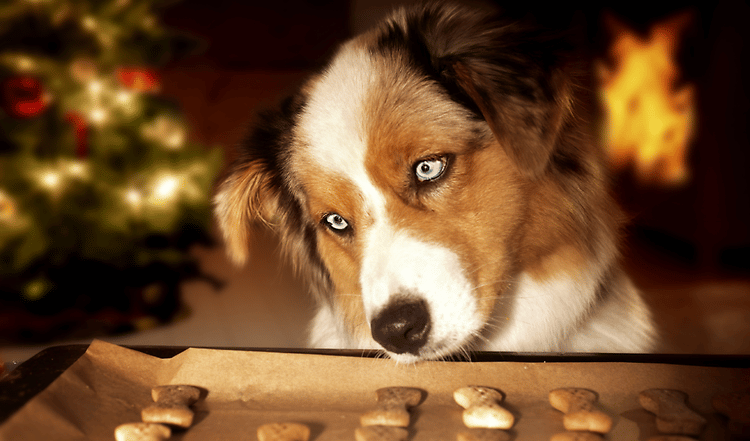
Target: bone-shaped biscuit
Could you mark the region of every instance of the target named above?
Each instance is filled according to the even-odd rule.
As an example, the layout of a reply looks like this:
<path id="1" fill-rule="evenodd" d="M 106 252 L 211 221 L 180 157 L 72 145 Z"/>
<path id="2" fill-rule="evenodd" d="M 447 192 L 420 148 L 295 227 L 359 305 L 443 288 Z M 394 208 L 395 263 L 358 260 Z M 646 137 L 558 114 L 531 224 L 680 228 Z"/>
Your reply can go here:
<path id="1" fill-rule="evenodd" d="M 308 441 L 310 434 L 310 430 L 308 426 L 297 423 L 270 423 L 262 425 L 257 429 L 257 436 L 259 441 Z"/>
<path id="2" fill-rule="evenodd" d="M 509 433 L 500 429 L 476 428 L 461 432 L 457 436 L 457 441 L 508 441 L 511 439 Z"/>
<path id="3" fill-rule="evenodd" d="M 686 404 L 688 396 L 683 391 L 668 389 L 651 389 L 642 391 L 639 395 L 639 403 L 646 410 L 656 415 L 656 427 L 659 432 L 670 434 L 699 435 L 706 423 L 706 419 L 697 413 L 688 408 Z"/>
<path id="4" fill-rule="evenodd" d="M 604 441 L 601 435 L 597 433 L 592 432 L 580 431 L 579 432 L 573 431 L 568 431 L 564 432 L 558 433 L 550 437 L 550 441 Z"/>
<path id="5" fill-rule="evenodd" d="M 729 420 L 729 429 L 732 434 L 750 438 L 750 389 L 740 392 L 718 394 L 713 397 L 712 402 L 714 409 L 721 414 L 725 415 Z"/>
<path id="6" fill-rule="evenodd" d="M 143 409 L 141 413 L 142 422 L 159 423 L 168 424 L 186 428 L 192 425 L 194 414 L 189 406 L 195 403 L 200 398 L 200 391 L 197 387 L 186 385 L 169 385 L 165 386 L 157 386 L 152 389 L 152 397 L 155 403 Z"/>
<path id="7" fill-rule="evenodd" d="M 198 401 L 200 397 L 200 389 L 194 386 L 188 385 L 166 385 L 152 388 L 152 398 L 156 403 L 165 402 L 174 402 L 183 403 L 186 405 L 191 405 Z"/>
<path id="8" fill-rule="evenodd" d="M 512 427 L 514 423 L 514 415 L 498 404 L 503 401 L 503 395 L 500 391 L 488 387 L 478 386 L 467 386 L 454 391 L 454 399 L 459 405 L 465 409 L 463 413 L 463 421 L 466 426 L 470 428 L 483 428 L 508 429 Z"/>
<path id="9" fill-rule="evenodd" d="M 140 423 L 128 423 L 119 425 L 115 430 L 114 434 L 116 441 L 160 441 L 167 440 L 171 435 L 171 429 L 163 424 L 139 422 Z"/>
<path id="10" fill-rule="evenodd" d="M 408 436 L 408 431 L 402 427 L 381 425 L 370 425 L 355 429 L 355 441 L 405 441 Z"/>
<path id="11" fill-rule="evenodd" d="M 410 420 L 410 415 L 408 409 L 418 405 L 422 398 L 422 390 L 408 387 L 389 387 L 376 390 L 377 396 L 378 408 L 374 410 L 361 415 L 360 422 L 362 426 L 369 426 L 380 425 L 387 426 L 408 427 Z"/>
<path id="12" fill-rule="evenodd" d="M 597 395 L 592 391 L 580 388 L 561 388 L 549 392 L 548 398 L 551 405 L 556 409 L 564 413 L 563 422 L 565 429 L 569 431 L 588 431 L 600 433 L 605 433 L 609 432 L 612 426 L 612 419 L 605 413 L 595 409 L 594 404 L 597 400 Z"/>

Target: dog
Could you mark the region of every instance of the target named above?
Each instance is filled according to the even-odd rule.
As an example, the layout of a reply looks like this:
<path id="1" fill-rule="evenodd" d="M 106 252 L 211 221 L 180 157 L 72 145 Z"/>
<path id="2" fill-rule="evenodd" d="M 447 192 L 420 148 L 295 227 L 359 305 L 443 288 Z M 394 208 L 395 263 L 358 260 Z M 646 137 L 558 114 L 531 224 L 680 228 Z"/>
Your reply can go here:
<path id="1" fill-rule="evenodd" d="M 327 64 L 276 109 L 262 114 L 216 193 L 215 212 L 230 258 L 239 265 L 248 259 L 249 226 L 259 222 L 270 226 L 278 235 L 283 253 L 305 278 L 319 306 L 310 328 L 310 346 L 318 348 L 378 349 L 401 364 L 466 355 L 475 350 L 523 352 L 648 352 L 654 350 L 657 333 L 648 307 L 619 264 L 618 244 L 624 218 L 609 193 L 605 158 L 591 136 L 586 118 L 581 117 L 577 68 L 565 45 L 541 31 L 498 13 L 445 4 L 424 4 L 397 9 L 379 26 L 342 44 Z"/>

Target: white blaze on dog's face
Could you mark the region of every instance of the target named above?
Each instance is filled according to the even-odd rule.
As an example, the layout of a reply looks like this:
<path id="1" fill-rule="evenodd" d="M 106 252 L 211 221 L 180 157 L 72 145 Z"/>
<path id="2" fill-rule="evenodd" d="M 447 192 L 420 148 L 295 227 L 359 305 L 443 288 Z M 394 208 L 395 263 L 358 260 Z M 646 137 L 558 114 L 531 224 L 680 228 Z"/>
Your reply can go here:
<path id="1" fill-rule="evenodd" d="M 427 358 L 437 358 L 467 349 L 479 337 L 506 282 L 510 264 L 507 248 L 511 247 L 518 222 L 521 191 L 518 173 L 484 121 L 453 101 L 440 86 L 396 56 L 367 50 L 366 41 L 355 40 L 342 48 L 326 71 L 307 84 L 307 101 L 294 136 L 301 146 L 292 153 L 290 170 L 296 170 L 293 179 L 306 197 L 305 210 L 315 224 L 319 254 L 335 287 L 333 306 L 360 347 L 384 347 L 395 360 L 407 362 Z"/>

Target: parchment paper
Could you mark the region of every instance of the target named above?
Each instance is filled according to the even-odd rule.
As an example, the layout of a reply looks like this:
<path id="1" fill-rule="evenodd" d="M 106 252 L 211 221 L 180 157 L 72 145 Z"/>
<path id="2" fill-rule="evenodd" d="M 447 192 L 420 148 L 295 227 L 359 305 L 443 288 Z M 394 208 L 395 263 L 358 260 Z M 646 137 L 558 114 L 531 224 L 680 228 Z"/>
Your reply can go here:
<path id="1" fill-rule="evenodd" d="M 638 392 L 650 388 L 673 388 L 688 392 L 690 407 L 707 417 L 709 423 L 701 438 L 705 440 L 725 439 L 726 420 L 713 412 L 710 399 L 717 393 L 743 390 L 750 385 L 750 372 L 745 369 L 638 363 L 428 362 L 411 365 L 398 365 L 391 360 L 324 355 L 295 354 L 191 348 L 170 359 L 162 359 L 96 340 L 84 355 L 46 389 L 30 401 L 0 427 L 0 441 L 113 440 L 114 428 L 121 423 L 140 421 L 140 410 L 151 402 L 150 391 L 153 386 L 168 384 L 190 384 L 203 388 L 203 397 L 194 407 L 196 414 L 193 426 L 186 430 L 173 430 L 173 438 L 179 440 L 256 440 L 256 429 L 263 423 L 290 421 L 308 424 L 311 429 L 311 441 L 352 440 L 361 414 L 376 407 L 376 388 L 391 386 L 412 386 L 424 390 L 425 399 L 413 412 L 410 440 L 455 440 L 457 433 L 465 429 L 461 419 L 462 409 L 452 399 L 453 390 L 466 385 L 483 385 L 497 388 L 505 394 L 503 405 L 516 415 L 516 423 L 510 431 L 517 441 L 539 441 L 563 430 L 562 414 L 548 405 L 547 396 L 550 390 L 562 387 L 583 387 L 599 393 L 599 407 L 613 417 L 614 427 L 607 440 L 641 441 L 657 434 L 653 415 L 640 408 L 637 399 Z"/>

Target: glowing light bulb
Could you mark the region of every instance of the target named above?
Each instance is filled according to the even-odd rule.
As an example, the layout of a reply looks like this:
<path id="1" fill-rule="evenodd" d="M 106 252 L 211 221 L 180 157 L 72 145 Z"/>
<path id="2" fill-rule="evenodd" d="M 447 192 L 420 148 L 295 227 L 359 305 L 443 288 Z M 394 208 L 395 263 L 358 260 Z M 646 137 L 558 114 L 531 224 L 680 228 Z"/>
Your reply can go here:
<path id="1" fill-rule="evenodd" d="M 10 221 L 16 214 L 17 210 L 15 203 L 7 194 L 0 190 L 0 220 Z"/>
<path id="2" fill-rule="evenodd" d="M 104 109 L 100 108 L 95 108 L 97 109 L 92 110 L 89 115 L 91 121 L 96 124 L 100 124 L 104 123 L 107 118 L 107 113 Z"/>
<path id="3" fill-rule="evenodd" d="M 88 167 L 83 162 L 79 161 L 73 161 L 67 165 L 67 173 L 72 176 L 79 178 L 86 178 L 88 175 Z"/>
<path id="4" fill-rule="evenodd" d="M 116 96 L 117 102 L 121 104 L 122 105 L 126 105 L 131 103 L 133 99 L 133 93 L 123 90 L 118 92 Z"/>
<path id="5" fill-rule="evenodd" d="M 164 140 L 166 146 L 171 149 L 179 149 L 184 143 L 185 139 L 184 132 L 180 130 L 176 130 L 169 136 Z"/>
<path id="6" fill-rule="evenodd" d="M 98 80 L 93 80 L 88 83 L 88 88 L 89 92 L 93 95 L 99 95 L 101 92 L 103 88 L 103 84 Z"/>
<path id="7" fill-rule="evenodd" d="M 143 196 L 141 192 L 137 189 L 131 188 L 125 194 L 124 199 L 132 208 L 137 209 L 141 208 Z"/>
<path id="8" fill-rule="evenodd" d="M 94 31 L 97 27 L 97 23 L 96 19 L 90 16 L 87 16 L 83 18 L 81 22 L 84 28 L 90 31 Z"/>
<path id="9" fill-rule="evenodd" d="M 152 195 L 152 199 L 154 203 L 162 205 L 175 197 L 180 185 L 180 179 L 173 175 L 165 175 L 156 182 Z"/>
<path id="10" fill-rule="evenodd" d="M 59 173 L 55 171 L 45 171 L 40 177 L 40 183 L 45 187 L 51 190 L 56 189 L 59 185 L 61 181 L 61 177 Z"/>
<path id="11" fill-rule="evenodd" d="M 22 71 L 28 71 L 32 70 L 36 67 L 36 63 L 30 58 L 26 56 L 19 56 L 17 59 L 16 64 L 17 68 Z"/>

